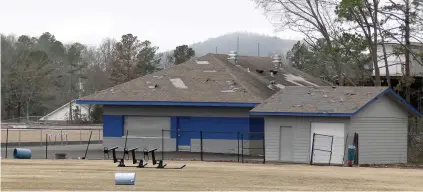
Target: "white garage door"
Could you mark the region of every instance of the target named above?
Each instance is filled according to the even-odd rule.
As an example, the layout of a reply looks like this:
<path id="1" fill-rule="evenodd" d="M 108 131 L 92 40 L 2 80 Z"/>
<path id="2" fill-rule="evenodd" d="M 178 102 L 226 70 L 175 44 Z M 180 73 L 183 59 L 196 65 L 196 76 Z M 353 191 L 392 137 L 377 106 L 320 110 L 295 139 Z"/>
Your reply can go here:
<path id="1" fill-rule="evenodd" d="M 162 135 L 162 130 L 170 130 L 171 122 L 170 117 L 154 117 L 134 116 L 125 116 L 124 125 L 124 134 L 126 134 L 127 129 L 128 131 L 128 137 L 161 137 Z M 165 131 L 165 135 L 169 136 L 169 133 Z"/>
<path id="2" fill-rule="evenodd" d="M 332 155 L 330 159 L 330 153 L 324 151 L 314 150 L 313 157 L 313 163 L 325 163 L 325 164 L 329 163 L 329 158 L 331 164 L 343 164 L 344 150 L 344 136 L 345 132 L 343 123 L 311 123 L 311 137 L 310 154 L 311 156 L 311 151 L 313 139 L 313 133 L 320 134 L 315 136 L 314 148 L 324 150 L 331 151 L 331 137 L 321 136 L 322 135 L 327 135 L 333 136 Z"/>

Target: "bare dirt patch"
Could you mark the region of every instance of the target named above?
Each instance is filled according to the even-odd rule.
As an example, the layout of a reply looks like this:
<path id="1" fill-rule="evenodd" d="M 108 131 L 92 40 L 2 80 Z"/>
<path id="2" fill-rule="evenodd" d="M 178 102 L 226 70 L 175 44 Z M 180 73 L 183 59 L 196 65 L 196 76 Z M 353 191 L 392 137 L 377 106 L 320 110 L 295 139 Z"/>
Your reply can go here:
<path id="1" fill-rule="evenodd" d="M 26 160 L 2 159 L 1 190 L 78 190 L 82 191 L 91 190 L 101 191 L 110 190 L 132 190 L 183 190 L 200 191 L 211 190 L 249 190 L 253 191 L 268 190 L 378 190 L 382 191 L 391 190 L 423 190 L 423 171 L 416 169 L 400 169 L 388 168 L 382 169 L 358 167 L 334 167 L 299 165 L 241 164 L 237 163 L 209 162 L 191 162 L 167 161 L 168 167 L 174 167 L 178 165 L 187 164 L 186 168 L 180 170 L 123 168 L 116 167 L 111 161 L 99 160 Z M 114 176 L 115 172 L 136 172 L 136 186 L 114 186 Z"/>

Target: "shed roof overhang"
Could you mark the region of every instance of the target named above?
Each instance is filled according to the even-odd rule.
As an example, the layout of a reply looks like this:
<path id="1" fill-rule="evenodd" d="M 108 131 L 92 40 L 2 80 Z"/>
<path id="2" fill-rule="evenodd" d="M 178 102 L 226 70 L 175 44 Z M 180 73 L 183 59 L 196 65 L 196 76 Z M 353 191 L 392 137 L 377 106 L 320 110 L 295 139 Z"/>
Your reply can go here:
<path id="1" fill-rule="evenodd" d="M 353 113 L 341 113 L 319 112 L 262 112 L 258 111 L 250 112 L 250 115 L 259 116 L 295 116 L 316 117 L 350 117 L 354 116 L 359 113 L 374 102 L 380 98 L 386 95 L 392 96 L 390 97 L 399 104 L 407 111 L 413 116 L 422 117 L 423 113 L 420 112 L 406 101 L 392 89 L 391 88 L 387 88 L 387 89 L 379 94 L 357 110 Z"/>
<path id="2" fill-rule="evenodd" d="M 108 105 L 115 105 L 136 106 L 192 106 L 213 107 L 241 107 L 252 108 L 258 105 L 260 103 L 250 103 L 228 102 L 197 102 L 175 101 L 110 101 L 90 100 L 77 100 L 76 103 L 79 104 L 87 104 Z"/>

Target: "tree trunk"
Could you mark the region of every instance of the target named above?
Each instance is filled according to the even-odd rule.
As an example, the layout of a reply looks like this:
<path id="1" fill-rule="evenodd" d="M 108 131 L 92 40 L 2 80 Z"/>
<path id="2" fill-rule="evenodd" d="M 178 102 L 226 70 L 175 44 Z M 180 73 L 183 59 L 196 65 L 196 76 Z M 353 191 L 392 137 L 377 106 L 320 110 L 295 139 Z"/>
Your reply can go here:
<path id="1" fill-rule="evenodd" d="M 405 47 L 406 45 L 405 54 L 405 82 L 406 90 L 405 88 L 406 94 L 406 101 L 409 102 L 410 102 L 411 98 L 410 93 L 410 50 L 410 0 L 406 0 L 405 10 Z"/>
<path id="2" fill-rule="evenodd" d="M 29 121 L 29 106 L 30 102 L 28 99 L 26 106 L 26 117 L 28 123 Z"/>
<path id="3" fill-rule="evenodd" d="M 72 98 L 69 103 L 69 121 L 71 124 L 73 120 L 72 109 Z"/>
<path id="4" fill-rule="evenodd" d="M 10 105 L 7 105 L 6 110 L 6 119 L 10 119 L 11 108 Z"/>
<path id="5" fill-rule="evenodd" d="M 373 9 L 374 7 L 373 13 L 374 11 L 373 24 L 373 30 L 374 34 L 373 36 L 372 55 L 372 59 L 374 64 L 375 74 L 375 86 L 381 86 L 380 70 L 378 64 L 377 54 L 378 38 L 378 32 L 377 34 L 378 28 L 378 24 L 377 26 L 378 21 L 377 17 L 378 11 L 378 5 L 377 0 L 375 0 L 373 4 L 374 5 Z"/>
<path id="6" fill-rule="evenodd" d="M 20 122 L 21 110 L 21 103 L 19 100 L 18 105 L 17 112 L 18 122 Z"/>
<path id="7" fill-rule="evenodd" d="M 343 70 L 342 65 L 340 61 L 340 57 L 339 53 L 336 53 L 335 56 L 335 66 L 337 66 L 337 68 L 338 82 L 339 86 L 344 86 L 344 81 Z"/>
<path id="8" fill-rule="evenodd" d="M 381 42 L 383 53 L 383 57 L 385 65 L 385 73 L 387 74 L 385 74 L 387 82 L 388 87 L 391 87 L 391 81 L 389 69 L 389 65 L 388 63 L 386 49 L 385 44 L 385 40 L 380 27 L 378 23 L 379 33 L 381 38 Z"/>

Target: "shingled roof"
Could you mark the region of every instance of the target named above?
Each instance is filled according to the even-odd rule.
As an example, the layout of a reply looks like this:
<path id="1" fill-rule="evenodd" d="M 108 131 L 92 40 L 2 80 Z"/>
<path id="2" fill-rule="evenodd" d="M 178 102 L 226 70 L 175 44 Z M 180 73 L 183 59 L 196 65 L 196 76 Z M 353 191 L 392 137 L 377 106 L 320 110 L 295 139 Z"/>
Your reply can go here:
<path id="1" fill-rule="evenodd" d="M 296 68 L 286 65 L 280 65 L 275 67 L 275 65 L 272 58 L 268 57 L 241 56 L 239 55 L 237 63 L 240 67 L 249 71 L 254 74 L 263 78 L 270 81 L 274 81 L 279 84 L 285 86 L 329 86 L 330 83 L 322 80 L 306 73 Z M 223 62 L 229 64 L 228 56 L 224 54 L 214 54 L 214 56 Z M 271 76 L 271 71 L 275 71 L 274 70 L 278 71 L 275 75 Z"/>
<path id="2" fill-rule="evenodd" d="M 293 116 L 297 115 L 322 116 L 330 115 L 341 116 L 352 116 L 365 106 L 370 103 L 376 98 L 388 93 L 399 103 L 404 105 L 410 111 L 418 115 L 421 115 L 418 111 L 407 103 L 391 89 L 387 87 L 332 87 L 328 86 L 318 87 L 310 87 L 290 86 L 283 89 L 283 90 L 272 96 L 250 111 L 251 113 L 257 115 L 282 115 Z"/>
<path id="3" fill-rule="evenodd" d="M 236 66 L 227 60 L 228 55 L 208 54 L 206 55 L 186 62 L 127 82 L 78 99 L 78 103 L 89 103 L 94 104 L 100 101 L 117 101 L 134 102 L 138 101 L 189 102 L 222 102 L 245 103 L 253 103 L 257 104 L 268 98 L 280 90 L 281 86 L 288 86 L 293 84 L 284 78 L 284 74 L 292 74 L 287 71 L 291 71 L 293 76 L 300 77 L 298 79 L 304 78 L 316 85 L 328 85 L 318 79 L 310 77 L 306 74 L 291 68 L 273 77 L 260 74 L 254 71 L 254 66 L 264 66 L 266 70 L 273 65 L 270 58 L 260 57 L 240 57 Z M 280 84 L 279 88 L 270 85 L 275 84 Z M 282 77 L 275 78 L 279 75 Z"/>

